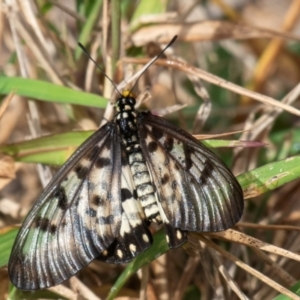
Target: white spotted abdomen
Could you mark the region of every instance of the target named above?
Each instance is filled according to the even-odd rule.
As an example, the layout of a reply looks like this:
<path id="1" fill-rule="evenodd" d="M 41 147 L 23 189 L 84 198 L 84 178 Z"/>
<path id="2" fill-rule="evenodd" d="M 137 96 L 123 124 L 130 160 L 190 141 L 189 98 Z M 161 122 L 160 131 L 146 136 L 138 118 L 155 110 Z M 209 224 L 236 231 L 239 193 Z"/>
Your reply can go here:
<path id="1" fill-rule="evenodd" d="M 147 166 L 142 155 L 141 151 L 136 152 L 132 153 L 128 156 L 134 183 L 136 187 L 136 191 L 138 199 L 140 202 L 145 214 L 147 219 L 152 222 L 155 222 L 159 224 L 162 222 L 158 207 L 157 202 L 155 195 L 155 191 L 153 187 Z"/>

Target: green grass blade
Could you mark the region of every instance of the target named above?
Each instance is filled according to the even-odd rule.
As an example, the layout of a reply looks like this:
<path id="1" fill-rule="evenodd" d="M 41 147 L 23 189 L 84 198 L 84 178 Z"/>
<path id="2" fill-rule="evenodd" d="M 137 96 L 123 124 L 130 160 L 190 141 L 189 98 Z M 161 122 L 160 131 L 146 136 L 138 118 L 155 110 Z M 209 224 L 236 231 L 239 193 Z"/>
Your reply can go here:
<path id="1" fill-rule="evenodd" d="M 76 132 L 69 132 L 61 134 L 47 136 L 27 141 L 12 144 L 8 145 L 0 146 L 0 152 L 13 156 L 14 160 L 22 162 L 39 163 L 54 165 L 62 165 L 67 159 L 83 141 L 87 139 L 94 131 L 80 131 Z"/>
<path id="2" fill-rule="evenodd" d="M 297 295 L 300 296 L 300 281 L 298 282 L 290 288 L 288 289 L 293 292 Z M 277 296 L 272 300 L 290 300 L 292 299 L 287 296 L 282 294 Z"/>
<path id="3" fill-rule="evenodd" d="M 245 193 L 248 198 L 256 196 L 275 189 L 283 185 L 296 179 L 300 178 L 300 156 L 295 156 L 276 162 L 269 163 L 263 166 L 247 172 L 237 177 Z"/>
<path id="4" fill-rule="evenodd" d="M 46 136 L 31 140 L 2 146 L 0 146 L 0 152 L 4 153 L 13 157 L 15 161 L 33 163 L 40 163 L 52 165 L 62 165 L 81 143 L 89 137 L 95 131 L 78 131 L 74 132 L 70 132 L 59 134 Z M 214 140 L 209 140 L 205 141 L 201 141 L 209 147 L 213 148 L 222 147 L 229 147 L 234 143 L 236 146 L 236 141 Z"/>
<path id="5" fill-rule="evenodd" d="M 1 228 L 0 235 L 0 267 L 7 265 L 8 261 L 11 251 L 14 241 L 18 232 L 19 228 L 13 227 L 11 227 L 13 226 L 2 229 Z"/>
<path id="6" fill-rule="evenodd" d="M 167 2 L 163 0 L 154 0 L 150 1 L 146 0 L 141 0 L 136 8 L 132 17 L 130 27 L 130 31 L 133 31 L 139 28 L 140 24 L 139 23 L 139 19 L 144 15 L 152 15 L 157 14 L 157 15 L 161 14 L 165 12 L 167 7 Z"/>
<path id="7" fill-rule="evenodd" d="M 90 13 L 88 15 L 85 23 L 84 23 L 79 36 L 78 40 L 84 45 L 86 45 L 92 35 L 92 31 L 97 20 L 99 16 L 101 7 L 103 2 L 103 0 L 97 0 L 95 1 L 94 1 L 92 9 L 90 9 Z M 82 54 L 82 50 L 78 47 L 76 47 L 75 52 L 75 60 L 77 61 L 81 55 Z"/>
<path id="8" fill-rule="evenodd" d="M 64 104 L 72 104 L 95 107 L 105 108 L 107 104 L 107 99 L 97 95 L 72 89 L 67 87 L 56 85 L 45 81 L 29 79 L 17 77 L 10 77 L 0 76 L 0 94 L 6 95 L 12 93 L 38 100 L 61 103 Z"/>

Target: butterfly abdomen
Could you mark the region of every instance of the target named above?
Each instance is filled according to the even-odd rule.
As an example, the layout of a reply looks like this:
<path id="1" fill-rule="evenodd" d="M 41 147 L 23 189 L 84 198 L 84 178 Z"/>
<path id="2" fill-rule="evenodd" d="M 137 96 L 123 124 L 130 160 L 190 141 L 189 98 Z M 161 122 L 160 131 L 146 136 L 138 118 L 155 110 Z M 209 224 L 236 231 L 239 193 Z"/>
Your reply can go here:
<path id="1" fill-rule="evenodd" d="M 138 117 L 134 107 L 135 105 L 135 99 L 132 97 L 122 97 L 117 100 L 117 111 L 116 122 L 121 136 L 122 144 L 126 152 L 136 189 L 136 193 L 135 197 L 137 197 L 141 204 L 147 220 L 151 222 L 161 223 L 162 222 L 157 203 L 155 192 L 147 166 L 140 147 L 138 131 L 136 119 Z"/>

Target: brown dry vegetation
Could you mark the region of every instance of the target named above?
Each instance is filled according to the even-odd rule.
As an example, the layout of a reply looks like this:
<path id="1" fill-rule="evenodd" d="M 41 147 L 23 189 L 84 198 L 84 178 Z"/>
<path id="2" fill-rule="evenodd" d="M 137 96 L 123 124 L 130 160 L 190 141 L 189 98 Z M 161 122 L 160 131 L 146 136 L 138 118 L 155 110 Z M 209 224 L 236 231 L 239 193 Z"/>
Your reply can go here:
<path id="1" fill-rule="evenodd" d="M 36 79 L 100 95 L 107 99 L 112 99 L 113 87 L 87 58 L 77 46 L 78 41 L 85 45 L 88 51 L 104 69 L 106 73 L 117 84 L 126 78 L 125 87 L 136 80 L 132 75 L 139 70 L 177 33 L 178 40 L 155 65 L 145 72 L 139 81 L 135 92 L 147 99 L 141 106 L 162 115 L 193 134 L 210 134 L 236 132 L 224 146 L 233 148 L 217 150 L 238 178 L 244 190 L 245 200 L 245 211 L 240 223 L 226 232 L 206 234 L 190 234 L 190 243 L 179 249 L 169 251 L 141 269 L 127 281 L 117 297 L 123 299 L 271 299 L 282 293 L 293 299 L 300 298 L 289 290 L 300 278 L 300 209 L 299 194 L 300 161 L 298 157 L 300 141 L 299 121 L 300 63 L 299 32 L 300 0 L 229 1 L 221 0 L 199 1 L 152 1 L 119 1 L 109 1 L 1 0 L 0 5 L 0 138 L 0 242 L 4 246 L 4 238 L 14 225 L 21 223 L 53 172 L 52 167 L 23 162 L 27 152 L 9 152 L 5 146 L 21 141 L 30 140 L 48 134 L 56 134 L 78 130 L 95 130 L 104 118 L 109 120 L 115 115 L 111 104 L 92 104 L 82 96 L 79 102 L 60 103 L 64 97 L 51 95 L 51 100 L 45 101 L 39 90 L 26 97 L 15 82 L 8 89 L 4 76 Z M 52 298 L 83 299 L 104 299 L 125 267 L 94 262 L 62 285 L 51 288 Z M 28 299 L 51 298 L 43 290 L 30 295 L 10 289 L 6 265 L 9 256 L 2 251 L 0 275 L 0 299 Z M 36 158 L 36 162 L 56 161 L 52 150 L 62 150 L 56 164 L 71 154 L 75 146 L 55 144 L 43 150 L 46 156 Z M 30 148 L 30 156 L 39 153 L 41 144 L 36 148 Z M 14 239 L 8 240 L 9 248 Z"/>

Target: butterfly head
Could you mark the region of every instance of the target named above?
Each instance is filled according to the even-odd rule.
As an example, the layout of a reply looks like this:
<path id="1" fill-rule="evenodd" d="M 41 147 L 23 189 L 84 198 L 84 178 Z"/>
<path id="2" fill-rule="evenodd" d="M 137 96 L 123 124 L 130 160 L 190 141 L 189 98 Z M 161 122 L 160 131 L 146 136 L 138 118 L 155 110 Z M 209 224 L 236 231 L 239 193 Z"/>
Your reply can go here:
<path id="1" fill-rule="evenodd" d="M 132 111 L 134 110 L 134 107 L 136 103 L 136 100 L 132 94 L 130 90 L 125 90 L 123 91 L 122 91 L 121 95 L 116 101 L 116 108 L 117 112 Z"/>

